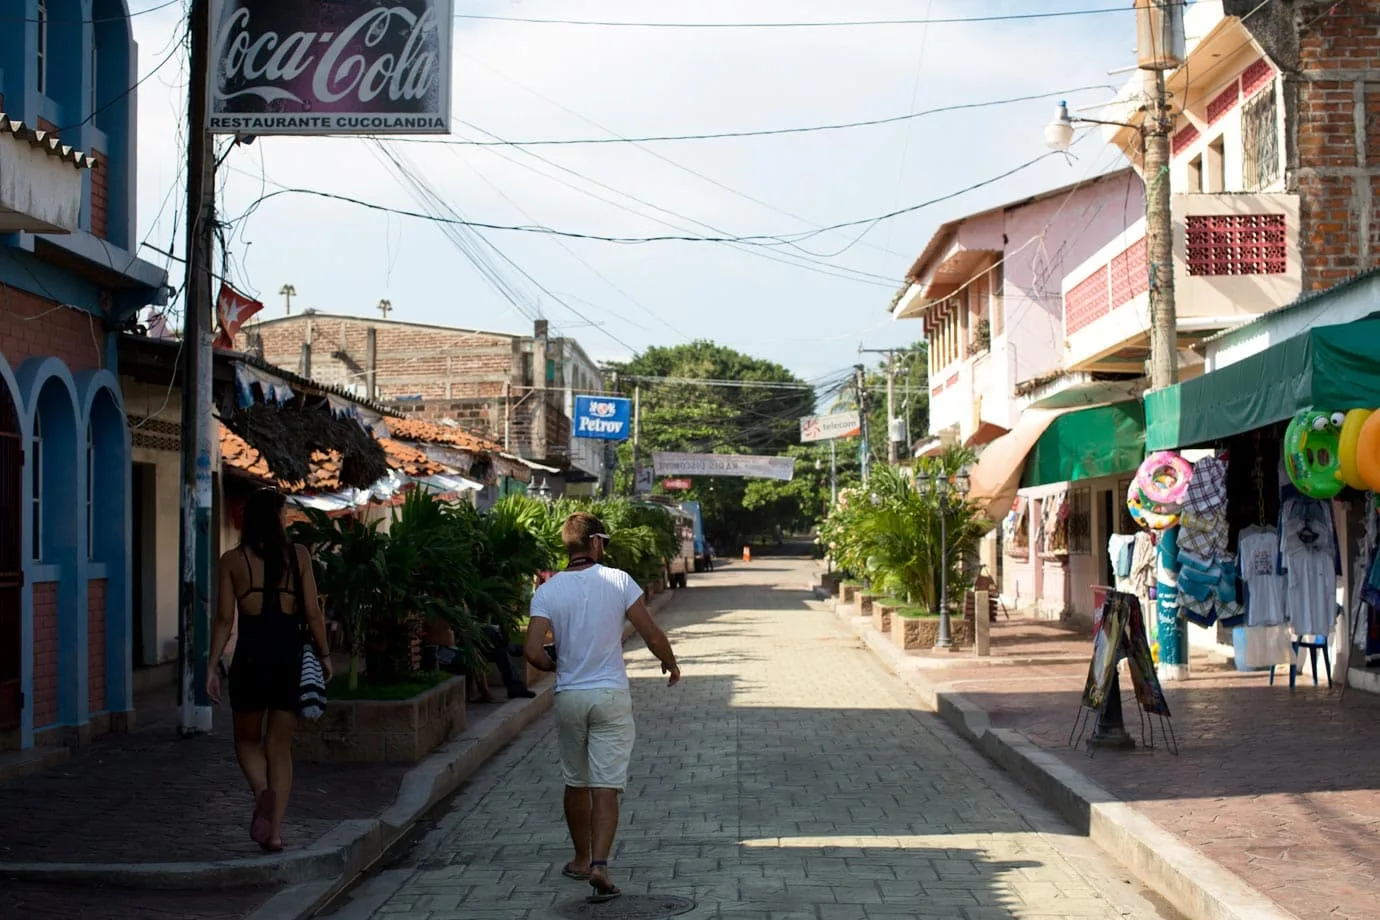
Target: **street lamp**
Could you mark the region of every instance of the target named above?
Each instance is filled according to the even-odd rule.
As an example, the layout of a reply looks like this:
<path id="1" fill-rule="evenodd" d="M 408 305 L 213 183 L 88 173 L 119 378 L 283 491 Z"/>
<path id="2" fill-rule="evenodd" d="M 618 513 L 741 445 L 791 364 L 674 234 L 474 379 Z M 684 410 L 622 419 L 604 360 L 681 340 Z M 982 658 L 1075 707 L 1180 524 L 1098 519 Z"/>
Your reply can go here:
<path id="1" fill-rule="evenodd" d="M 940 470 L 927 474 L 917 475 L 916 484 L 921 494 L 936 497 L 940 512 L 941 538 L 940 569 L 940 623 L 935 647 L 946 649 L 953 647 L 948 595 L 948 578 L 947 517 L 955 505 L 963 502 L 970 488 L 970 467 L 964 466 L 952 476 Z"/>
<path id="2" fill-rule="evenodd" d="M 1145 186 L 1147 256 L 1151 283 L 1149 292 L 1151 305 L 1150 362 L 1151 389 L 1160 389 L 1177 383 L 1177 327 L 1173 263 L 1173 220 L 1169 170 L 1170 154 L 1169 136 L 1174 117 L 1168 106 L 1163 73 L 1157 70 L 1153 75 L 1153 89 L 1144 121 L 1141 125 L 1069 115 L 1066 101 L 1059 101 L 1055 119 L 1044 127 L 1045 143 L 1051 149 L 1065 151 L 1071 147 L 1077 123 L 1129 128 L 1141 135 L 1143 179 Z"/>

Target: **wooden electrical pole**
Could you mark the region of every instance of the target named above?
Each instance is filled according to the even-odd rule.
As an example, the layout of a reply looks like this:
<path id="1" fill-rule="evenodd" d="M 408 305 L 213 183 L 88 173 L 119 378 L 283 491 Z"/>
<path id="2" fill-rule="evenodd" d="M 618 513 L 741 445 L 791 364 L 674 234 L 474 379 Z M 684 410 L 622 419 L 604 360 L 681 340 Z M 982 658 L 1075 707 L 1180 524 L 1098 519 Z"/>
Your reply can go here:
<path id="1" fill-rule="evenodd" d="M 183 734 L 201 734 L 211 729 L 211 709 L 205 686 L 209 663 L 212 571 L 210 525 L 213 500 L 211 432 L 213 311 L 211 263 L 215 221 L 215 161 L 212 137 L 207 129 L 207 102 L 210 66 L 210 0 L 192 0 L 188 129 L 186 262 L 182 359 L 182 465 L 179 616 L 179 731 Z"/>
<path id="2" fill-rule="evenodd" d="M 1168 108 L 1164 72 L 1155 69 L 1147 75 L 1147 82 L 1151 83 L 1150 103 L 1144 128 L 1144 179 L 1146 190 L 1146 232 L 1150 279 L 1149 297 L 1151 318 L 1150 377 L 1152 390 L 1164 388 L 1177 383 L 1177 328 L 1173 252 L 1173 223 L 1170 172 L 1170 130 L 1173 120 Z"/>

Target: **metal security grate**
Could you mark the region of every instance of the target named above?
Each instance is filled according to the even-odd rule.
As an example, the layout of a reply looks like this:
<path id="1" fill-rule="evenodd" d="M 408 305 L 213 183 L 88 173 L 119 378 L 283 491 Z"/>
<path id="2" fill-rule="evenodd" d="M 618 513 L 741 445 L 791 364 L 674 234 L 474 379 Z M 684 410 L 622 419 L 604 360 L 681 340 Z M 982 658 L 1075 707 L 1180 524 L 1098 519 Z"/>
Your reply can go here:
<path id="1" fill-rule="evenodd" d="M 1189 274 L 1193 276 L 1236 276 L 1286 273 L 1287 266 L 1286 223 L 1283 214 L 1187 216 L 1187 257 Z"/>

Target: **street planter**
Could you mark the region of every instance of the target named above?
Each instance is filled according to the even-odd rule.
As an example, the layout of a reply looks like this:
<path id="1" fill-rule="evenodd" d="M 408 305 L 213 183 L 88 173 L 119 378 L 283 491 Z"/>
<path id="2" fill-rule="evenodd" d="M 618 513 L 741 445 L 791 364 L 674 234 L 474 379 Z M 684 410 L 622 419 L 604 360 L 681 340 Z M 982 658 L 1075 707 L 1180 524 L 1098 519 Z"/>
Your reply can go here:
<path id="1" fill-rule="evenodd" d="M 861 586 L 854 583 L 842 583 L 839 587 L 839 598 L 841 603 L 847 605 L 855 604 L 861 591 Z"/>
<path id="2" fill-rule="evenodd" d="M 294 742 L 294 755 L 305 763 L 418 763 L 443 744 L 463 732 L 466 726 L 466 683 L 464 675 L 457 675 L 413 698 L 395 701 L 369 700 L 330 700 L 322 717 L 315 722 L 301 721 Z"/>
<path id="3" fill-rule="evenodd" d="M 877 602 L 872 606 L 872 621 L 874 629 L 885 635 L 891 632 L 894 615 L 899 608 L 895 605 Z"/>
<path id="4" fill-rule="evenodd" d="M 938 616 L 907 616 L 897 615 L 892 617 L 890 627 L 890 634 L 895 646 L 906 651 L 934 648 L 938 638 L 940 620 Z M 955 646 L 969 646 L 972 641 L 972 624 L 958 617 L 950 617 L 951 637 Z"/>
<path id="5" fill-rule="evenodd" d="M 825 573 L 820 576 L 820 588 L 828 595 L 835 595 L 839 593 L 839 584 L 840 580 L 838 575 L 833 573 Z"/>
<path id="6" fill-rule="evenodd" d="M 858 596 L 858 614 L 861 616 L 872 616 L 875 601 L 882 597 L 882 595 L 864 592 Z"/>

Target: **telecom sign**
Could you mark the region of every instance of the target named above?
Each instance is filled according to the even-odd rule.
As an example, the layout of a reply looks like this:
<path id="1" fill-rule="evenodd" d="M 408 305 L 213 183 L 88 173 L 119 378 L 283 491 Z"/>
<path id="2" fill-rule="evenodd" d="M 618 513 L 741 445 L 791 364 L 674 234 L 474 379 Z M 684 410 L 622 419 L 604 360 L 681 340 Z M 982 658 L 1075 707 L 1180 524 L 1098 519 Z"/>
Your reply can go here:
<path id="1" fill-rule="evenodd" d="M 801 441 L 806 443 L 859 436 L 861 432 L 861 423 L 860 414 L 855 411 L 819 416 L 811 416 L 800 419 Z"/>
<path id="2" fill-rule="evenodd" d="M 576 396 L 574 411 L 575 437 L 579 438 L 622 441 L 630 438 L 631 401 L 627 399 L 602 396 Z"/>

